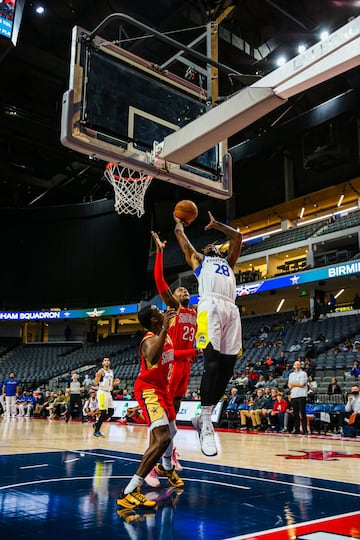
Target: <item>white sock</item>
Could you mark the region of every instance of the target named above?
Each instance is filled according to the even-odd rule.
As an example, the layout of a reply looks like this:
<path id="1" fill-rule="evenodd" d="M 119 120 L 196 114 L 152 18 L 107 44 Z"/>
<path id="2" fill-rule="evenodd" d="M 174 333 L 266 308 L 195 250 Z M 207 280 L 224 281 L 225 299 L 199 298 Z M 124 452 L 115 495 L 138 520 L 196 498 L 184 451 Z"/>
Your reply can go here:
<path id="1" fill-rule="evenodd" d="M 172 470 L 172 452 L 169 457 L 168 457 L 164 455 L 162 457 L 162 465 L 164 470 L 168 471 Z"/>
<path id="2" fill-rule="evenodd" d="M 124 494 L 126 495 L 133 492 L 137 487 L 141 487 L 143 483 L 144 479 L 141 477 L 135 474 L 131 479 L 127 486 L 126 486 L 124 490 Z"/>
<path id="3" fill-rule="evenodd" d="M 202 406 L 201 409 L 201 414 L 202 426 L 204 427 L 208 427 L 212 426 L 211 417 L 212 412 L 213 408 L 212 406 Z"/>

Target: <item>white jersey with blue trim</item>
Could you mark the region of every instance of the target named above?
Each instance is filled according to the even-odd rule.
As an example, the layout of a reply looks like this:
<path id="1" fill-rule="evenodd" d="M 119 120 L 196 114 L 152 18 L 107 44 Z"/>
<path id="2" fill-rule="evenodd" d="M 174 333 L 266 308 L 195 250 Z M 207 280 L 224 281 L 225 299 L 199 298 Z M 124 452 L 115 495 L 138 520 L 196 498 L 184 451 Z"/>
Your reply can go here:
<path id="1" fill-rule="evenodd" d="M 106 391 L 111 391 L 112 389 L 114 376 L 113 374 L 113 370 L 111 369 L 106 370 L 105 368 L 102 368 L 103 374 L 99 382 L 99 387 L 98 385 L 99 390 Z"/>
<path id="2" fill-rule="evenodd" d="M 194 271 L 194 273 L 198 281 L 198 285 L 199 295 L 201 299 L 211 296 L 219 297 L 230 302 L 235 303 L 236 295 L 236 281 L 234 273 L 226 258 L 204 256 L 202 262 Z"/>

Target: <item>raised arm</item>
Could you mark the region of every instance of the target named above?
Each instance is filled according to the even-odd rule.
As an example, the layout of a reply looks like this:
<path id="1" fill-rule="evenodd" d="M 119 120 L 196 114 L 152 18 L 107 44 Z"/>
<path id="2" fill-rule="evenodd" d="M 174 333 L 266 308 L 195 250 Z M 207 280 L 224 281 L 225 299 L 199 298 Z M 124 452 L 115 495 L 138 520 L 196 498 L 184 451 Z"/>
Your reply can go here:
<path id="1" fill-rule="evenodd" d="M 201 263 L 203 259 L 203 255 L 196 250 L 187 237 L 184 231 L 184 225 L 181 220 L 174 215 L 174 219 L 176 223 L 174 231 L 180 247 L 183 252 L 185 256 L 186 261 L 193 270 L 198 267 Z"/>
<path id="2" fill-rule="evenodd" d="M 210 221 L 205 228 L 205 230 L 215 229 L 225 234 L 230 240 L 228 254 L 226 258 L 232 268 L 234 268 L 238 259 L 240 255 L 241 248 L 242 242 L 242 234 L 236 229 L 220 222 L 216 221 L 211 212 L 208 212 Z"/>
<path id="3" fill-rule="evenodd" d="M 171 307 L 178 310 L 180 304 L 173 294 L 166 281 L 165 280 L 163 270 L 163 251 L 166 245 L 166 241 L 161 241 L 157 233 L 151 230 L 152 237 L 155 243 L 156 247 L 156 254 L 154 268 L 154 278 L 157 290 L 161 298 L 166 305 L 166 306 Z"/>

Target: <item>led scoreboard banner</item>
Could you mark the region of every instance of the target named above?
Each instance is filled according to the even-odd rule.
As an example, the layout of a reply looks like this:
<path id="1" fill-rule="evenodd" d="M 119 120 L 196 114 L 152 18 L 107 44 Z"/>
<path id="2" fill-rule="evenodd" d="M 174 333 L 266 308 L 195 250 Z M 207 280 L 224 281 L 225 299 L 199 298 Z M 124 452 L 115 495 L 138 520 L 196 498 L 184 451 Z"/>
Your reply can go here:
<path id="1" fill-rule="evenodd" d="M 17 40 L 23 12 L 24 4 L 24 0 L 0 0 L 0 38 L 3 38 L 14 45 L 16 45 Z"/>

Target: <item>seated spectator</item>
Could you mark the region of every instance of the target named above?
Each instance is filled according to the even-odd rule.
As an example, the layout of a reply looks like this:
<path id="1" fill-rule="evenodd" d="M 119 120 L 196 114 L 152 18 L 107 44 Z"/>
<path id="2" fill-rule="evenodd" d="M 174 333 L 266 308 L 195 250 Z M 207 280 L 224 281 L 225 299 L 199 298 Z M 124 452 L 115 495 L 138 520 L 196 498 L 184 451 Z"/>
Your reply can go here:
<path id="1" fill-rule="evenodd" d="M 123 395 L 122 399 L 125 400 L 123 399 L 127 400 L 131 400 L 132 398 L 132 397 L 131 393 L 126 389 L 123 390 Z"/>
<path id="2" fill-rule="evenodd" d="M 285 368 L 281 374 L 282 378 L 287 380 L 288 379 L 290 374 L 292 371 L 292 369 L 289 363 L 288 362 L 285 366 Z"/>
<path id="3" fill-rule="evenodd" d="M 350 371 L 350 376 L 357 378 L 360 376 L 360 368 L 358 360 L 354 360 L 353 366 L 351 370 Z"/>
<path id="4" fill-rule="evenodd" d="M 343 347 L 342 345 L 342 350 L 343 352 L 347 352 L 352 350 L 353 346 L 351 339 L 348 337 L 347 337 L 344 342 Z"/>
<path id="5" fill-rule="evenodd" d="M 310 376 L 314 376 L 314 368 L 311 361 L 309 357 L 305 357 L 303 370 L 306 371 L 307 375 Z"/>
<path id="6" fill-rule="evenodd" d="M 241 375 L 237 378 L 235 384 L 239 391 L 246 391 L 248 387 L 249 378 L 248 377 L 246 371 L 243 371 Z"/>
<path id="7" fill-rule="evenodd" d="M 49 417 L 52 413 L 53 404 L 56 398 L 56 393 L 53 391 L 51 391 L 46 393 L 44 404 L 43 408 L 40 414 L 40 416 Z"/>
<path id="8" fill-rule="evenodd" d="M 267 355 L 265 358 L 265 365 L 266 373 L 270 374 L 275 372 L 275 364 L 273 360 L 270 355 Z"/>
<path id="9" fill-rule="evenodd" d="M 348 397 L 347 404 L 346 402 L 345 409 L 346 413 L 348 413 L 348 425 L 353 427 L 356 433 L 360 433 L 360 403 L 359 386 L 355 385 L 351 387 L 351 393 Z"/>
<path id="10" fill-rule="evenodd" d="M 264 388 L 266 384 L 266 382 L 265 378 L 263 374 L 260 374 L 257 383 L 255 384 L 255 388 Z"/>
<path id="11" fill-rule="evenodd" d="M 258 388 L 256 392 L 256 396 L 253 402 L 249 402 L 249 409 L 240 411 L 241 430 L 247 430 L 247 418 L 251 418 L 252 428 L 255 430 L 260 430 L 261 424 L 261 413 L 267 399 L 264 396 L 264 391 L 262 388 Z"/>
<path id="12" fill-rule="evenodd" d="M 277 400 L 277 396 L 278 392 L 277 388 L 271 388 L 271 392 L 270 395 L 266 401 L 263 408 L 261 412 L 261 422 L 262 426 L 264 429 L 268 429 L 269 425 L 269 415 L 270 415 L 274 405 Z"/>
<path id="13" fill-rule="evenodd" d="M 337 344 L 334 345 L 334 349 L 333 351 L 335 355 L 339 354 L 341 352 L 340 349 L 339 345 Z"/>
<path id="14" fill-rule="evenodd" d="M 293 345 L 290 346 L 289 351 L 290 352 L 296 352 L 300 350 L 301 349 L 301 345 L 297 342 L 299 341 L 295 341 L 293 344 Z"/>
<path id="15" fill-rule="evenodd" d="M 236 385 L 238 384 L 237 381 L 239 379 L 239 375 L 238 371 L 234 371 L 233 374 L 229 380 L 229 384 Z"/>
<path id="16" fill-rule="evenodd" d="M 36 399 L 36 401 L 34 409 L 34 416 L 41 416 L 41 413 L 43 409 L 45 400 L 44 394 L 40 391 L 39 391 L 35 399 Z"/>
<path id="17" fill-rule="evenodd" d="M 248 374 L 248 382 L 249 388 L 250 390 L 254 389 L 255 385 L 257 382 L 259 377 L 254 368 L 255 367 L 250 367 Z"/>
<path id="18" fill-rule="evenodd" d="M 283 350 L 282 352 L 281 350 L 280 355 L 276 360 L 275 358 L 275 374 L 279 376 L 281 376 L 282 373 L 285 368 L 286 362 L 286 354 Z"/>
<path id="19" fill-rule="evenodd" d="M 278 383 L 273 374 L 270 374 L 268 378 L 267 385 L 271 388 L 277 388 L 278 384 Z"/>
<path id="20" fill-rule="evenodd" d="M 255 363 L 255 369 L 258 374 L 258 375 L 263 374 L 265 374 L 266 370 L 265 360 L 266 359 L 262 358 L 260 360 Z"/>
<path id="21" fill-rule="evenodd" d="M 291 398 L 289 394 L 286 399 L 287 403 L 287 408 L 284 415 L 284 426 L 282 430 L 282 432 L 287 432 L 291 433 L 293 429 L 294 424 L 293 415 L 293 409 L 291 403 Z"/>
<path id="22" fill-rule="evenodd" d="M 237 411 L 238 407 L 242 402 L 242 398 L 238 395 L 238 390 L 234 386 L 231 390 L 231 396 L 228 401 L 227 404 L 225 411 Z"/>
<path id="23" fill-rule="evenodd" d="M 353 352 L 360 352 L 360 342 L 359 340 L 355 340 L 353 344 Z"/>
<path id="24" fill-rule="evenodd" d="M 264 389 L 264 395 L 266 399 L 269 399 L 271 396 L 271 389 L 269 385 L 267 384 Z"/>
<path id="25" fill-rule="evenodd" d="M 288 407 L 288 403 L 284 397 L 283 392 L 278 392 L 276 400 L 273 406 L 272 410 L 269 415 L 270 427 L 271 431 L 278 431 L 283 432 L 284 428 L 284 419 L 285 413 Z"/>
<path id="26" fill-rule="evenodd" d="M 123 392 L 124 392 L 122 388 L 120 388 L 114 392 L 115 396 L 114 394 L 114 400 L 122 400 L 123 398 Z"/>
<path id="27" fill-rule="evenodd" d="M 327 394 L 329 395 L 338 394 L 342 394 L 342 391 L 339 385 L 336 377 L 332 377 L 331 380 L 330 384 L 328 386 Z"/>
<path id="28" fill-rule="evenodd" d="M 36 403 L 36 399 L 34 395 L 33 396 L 33 391 L 29 391 L 27 394 L 26 399 L 26 403 L 27 407 L 26 412 L 26 416 L 31 416 L 34 410 Z"/>
<path id="29" fill-rule="evenodd" d="M 311 403 L 313 403 L 318 390 L 318 386 L 316 381 L 314 377 L 311 375 L 309 375 L 308 378 L 308 401 Z"/>
<path id="30" fill-rule="evenodd" d="M 27 395 L 26 391 L 23 391 L 22 394 L 17 397 L 15 404 L 15 416 L 21 417 L 25 415 L 26 399 L 26 395 Z"/>
<path id="31" fill-rule="evenodd" d="M 63 416 L 66 410 L 66 403 L 68 399 L 68 396 L 64 393 L 62 389 L 58 389 L 57 396 L 55 400 L 52 405 L 52 409 L 50 417 L 53 419 L 62 417 Z"/>

